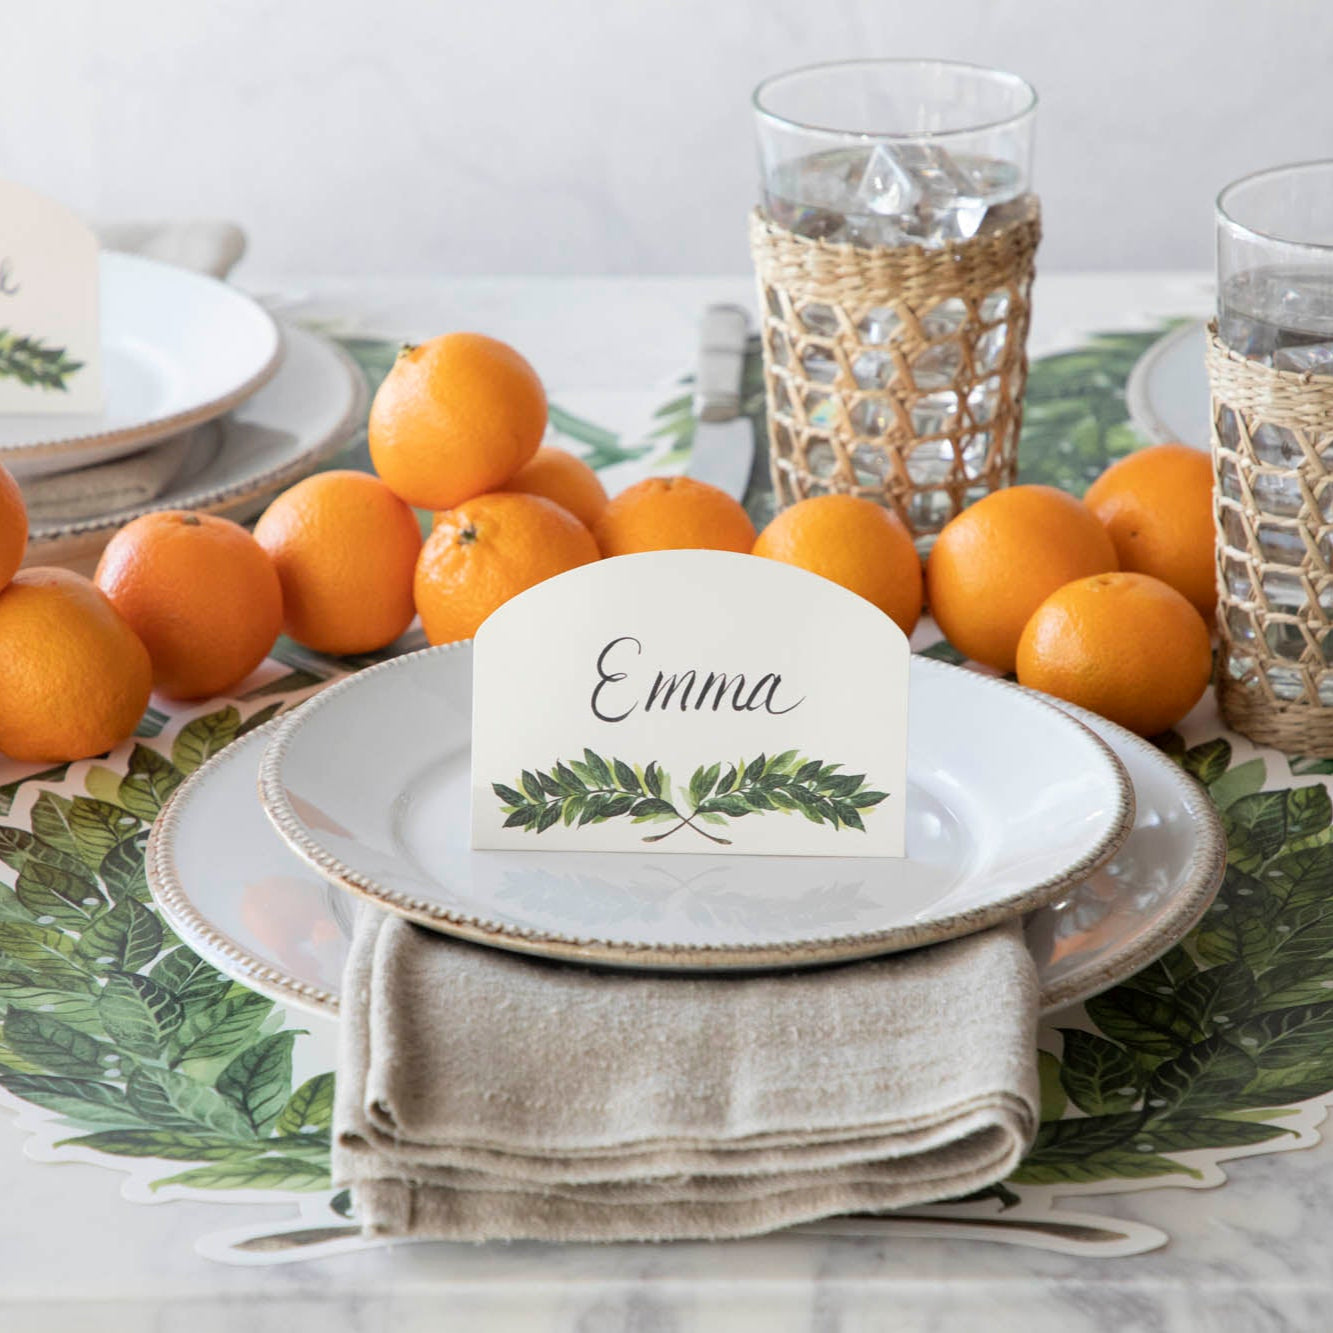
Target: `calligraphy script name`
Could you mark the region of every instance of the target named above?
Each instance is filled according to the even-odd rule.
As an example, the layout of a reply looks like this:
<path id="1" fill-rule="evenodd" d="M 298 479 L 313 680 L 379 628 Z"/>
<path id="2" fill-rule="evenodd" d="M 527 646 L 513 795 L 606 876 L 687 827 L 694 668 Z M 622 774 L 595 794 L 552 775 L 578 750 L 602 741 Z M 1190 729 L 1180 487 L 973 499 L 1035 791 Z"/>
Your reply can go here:
<path id="1" fill-rule="evenodd" d="M 20 285 L 15 275 L 12 260 L 7 256 L 0 256 L 0 295 L 7 296 L 16 296 L 20 290 Z"/>
<path id="2" fill-rule="evenodd" d="M 607 642 L 596 659 L 597 681 L 591 693 L 591 708 L 595 716 L 606 722 L 622 722 L 642 705 L 644 711 L 677 709 L 681 713 L 727 708 L 737 712 L 762 712 L 776 716 L 791 712 L 804 701 L 804 696 L 786 704 L 780 697 L 781 674 L 766 672 L 750 683 L 743 673 L 705 672 L 692 668 L 671 675 L 659 669 L 642 700 L 634 697 L 639 685 L 630 679 L 629 670 L 616 670 L 617 666 L 628 665 L 627 658 L 642 655 L 642 643 L 632 636 L 622 636 Z"/>

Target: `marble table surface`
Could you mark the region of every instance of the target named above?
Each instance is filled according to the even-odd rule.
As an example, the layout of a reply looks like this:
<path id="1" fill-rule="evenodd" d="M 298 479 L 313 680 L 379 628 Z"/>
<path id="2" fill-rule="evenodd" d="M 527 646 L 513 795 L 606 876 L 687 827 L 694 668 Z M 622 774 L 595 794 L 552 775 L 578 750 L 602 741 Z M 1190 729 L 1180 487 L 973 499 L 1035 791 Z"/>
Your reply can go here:
<path id="1" fill-rule="evenodd" d="M 1156 1226 L 1172 1238 L 1164 1248 L 1125 1259 L 1094 1259 L 1014 1246 L 938 1238 L 791 1233 L 739 1243 L 657 1246 L 403 1245 L 272 1267 L 231 1267 L 200 1257 L 193 1242 L 203 1234 L 276 1217 L 274 1208 L 176 1201 L 149 1206 L 121 1198 L 118 1173 L 77 1163 L 43 1164 L 24 1157 L 24 1138 L 10 1116 L 0 1115 L 0 1329 L 21 1333 L 215 1332 L 300 1333 L 329 1330 L 545 1329 L 585 1333 L 778 1333 L 923 1329 L 1037 1333 L 1148 1329 L 1311 1330 L 1333 1327 L 1333 1265 L 1329 1264 L 1326 1226 L 1333 1224 L 1333 1145 L 1227 1163 L 1228 1184 L 1215 1190 L 1169 1188 L 1079 1200 L 1097 1213 Z M 338 332 L 420 337 L 451 328 L 477 328 L 512 341 L 531 357 L 551 390 L 657 386 L 689 364 L 698 312 L 707 300 L 754 301 L 748 278 L 662 279 L 328 280 L 283 276 L 252 281 L 255 291 L 280 296 L 288 313 Z M 1082 332 L 1207 311 L 1212 295 L 1204 274 L 1044 275 L 1038 282 L 1031 350 L 1038 355 Z"/>

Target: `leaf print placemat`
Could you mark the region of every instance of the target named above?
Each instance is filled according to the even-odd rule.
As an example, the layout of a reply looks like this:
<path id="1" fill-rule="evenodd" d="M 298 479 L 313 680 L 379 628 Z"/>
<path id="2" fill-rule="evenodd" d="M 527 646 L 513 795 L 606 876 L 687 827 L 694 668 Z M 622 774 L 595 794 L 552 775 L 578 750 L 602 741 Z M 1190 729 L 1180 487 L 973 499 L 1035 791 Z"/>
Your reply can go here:
<path id="1" fill-rule="evenodd" d="M 362 1245 L 344 1195 L 328 1183 L 328 1144 L 333 1078 L 333 1026 L 283 1009 L 217 973 L 173 937 L 150 902 L 142 866 L 150 820 L 183 777 L 222 747 L 336 676 L 375 659 L 328 662 L 284 641 L 243 697 L 148 714 L 136 738 L 101 760 L 32 770 L 0 760 L 0 1098 L 18 1114 L 33 1156 L 118 1167 L 130 1199 L 208 1198 L 282 1203 L 272 1226 L 220 1227 L 197 1243 L 202 1253 L 231 1262 L 275 1262 Z M 1001 1239 L 1088 1254 L 1130 1254 L 1165 1242 L 1162 1231 L 1070 1206 L 1067 1196 L 1224 1183 L 1223 1163 L 1233 1157 L 1310 1147 L 1333 1094 L 1333 761 L 1288 759 L 1227 734 L 1206 703 L 1179 733 L 1158 739 L 1168 754 L 1203 781 L 1222 812 L 1230 844 L 1230 865 L 1217 902 L 1185 943 L 1121 986 L 1058 1016 L 1040 1031 L 1043 1121 L 1034 1149 L 1009 1181 L 970 1199 L 889 1219 L 843 1218 L 815 1230 L 864 1235 L 878 1230 Z M 1101 466 L 1139 444 L 1128 427 L 1122 387 L 1131 366 L 1161 330 L 1099 335 L 1077 350 L 1034 362 L 1022 455 L 1025 477 L 1080 491 Z M 644 443 L 579 417 L 582 443 L 613 467 L 639 461 L 612 455 Z M 659 415 L 668 454 L 687 456 L 688 395 L 676 395 Z M 392 362 L 391 344 L 350 344 L 372 376 Z M 747 503 L 761 521 L 769 500 L 760 469 Z M 365 462 L 361 440 L 338 463 Z"/>

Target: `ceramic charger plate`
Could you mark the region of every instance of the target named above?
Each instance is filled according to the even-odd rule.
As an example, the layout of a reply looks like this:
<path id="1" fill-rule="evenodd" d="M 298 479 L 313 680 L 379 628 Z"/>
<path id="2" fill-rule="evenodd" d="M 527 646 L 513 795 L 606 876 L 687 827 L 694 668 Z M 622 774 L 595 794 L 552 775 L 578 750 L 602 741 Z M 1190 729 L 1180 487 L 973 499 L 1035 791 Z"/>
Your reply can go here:
<path id="1" fill-rule="evenodd" d="M 149 885 L 159 907 L 178 935 L 195 951 L 224 972 L 280 1002 L 336 1018 L 341 977 L 356 911 L 356 900 L 330 884 L 286 846 L 266 818 L 256 796 L 257 774 L 264 750 L 280 722 L 272 722 L 239 739 L 185 781 L 153 828 L 146 860 Z M 1128 978 L 1184 938 L 1214 899 L 1225 865 L 1225 842 L 1215 809 L 1200 786 L 1152 745 L 1104 719 L 1062 704 L 1101 736 L 1127 767 L 1136 793 L 1135 827 L 1113 859 L 1053 903 L 1028 915 L 1024 935 L 1036 962 L 1043 1013 L 1077 1002 Z"/>
<path id="2" fill-rule="evenodd" d="M 217 420 L 195 428 L 181 471 L 165 492 L 151 503 L 74 521 L 34 520 L 30 525 L 28 564 L 61 564 L 75 569 L 91 565 L 112 535 L 140 514 L 162 508 L 182 508 L 244 520 L 254 515 L 275 492 L 308 474 L 317 463 L 341 448 L 363 420 L 368 396 L 365 378 L 353 361 L 335 344 L 289 324 L 282 329 L 287 353 L 276 376 L 243 405 Z"/>
<path id="3" fill-rule="evenodd" d="M 1190 322 L 1175 329 L 1150 346 L 1136 364 L 1125 387 L 1126 401 L 1134 426 L 1153 443 L 1182 442 L 1206 451 L 1210 446 L 1210 392 L 1205 363 L 1207 330 L 1203 322 Z"/>
<path id="4" fill-rule="evenodd" d="M 127 454 L 218 416 L 254 393 L 276 372 L 282 356 L 282 339 L 275 320 L 251 297 L 211 277 L 133 255 L 105 251 L 99 257 L 104 396 L 101 413 L 70 415 L 8 415 L 0 417 L 0 460 L 18 479 L 83 467 Z"/>
<path id="5" fill-rule="evenodd" d="M 1133 816 L 1133 792 L 1122 765 L 1099 738 L 1033 694 L 929 659 L 912 659 L 905 858 L 765 856 L 616 852 L 474 851 L 470 844 L 471 643 L 463 643 L 396 658 L 325 689 L 285 721 L 265 753 L 260 796 L 274 824 L 294 850 L 335 884 L 434 929 L 497 947 L 618 966 L 710 970 L 812 965 L 912 948 L 975 931 L 1049 903 L 1108 859 L 1127 835 Z"/>

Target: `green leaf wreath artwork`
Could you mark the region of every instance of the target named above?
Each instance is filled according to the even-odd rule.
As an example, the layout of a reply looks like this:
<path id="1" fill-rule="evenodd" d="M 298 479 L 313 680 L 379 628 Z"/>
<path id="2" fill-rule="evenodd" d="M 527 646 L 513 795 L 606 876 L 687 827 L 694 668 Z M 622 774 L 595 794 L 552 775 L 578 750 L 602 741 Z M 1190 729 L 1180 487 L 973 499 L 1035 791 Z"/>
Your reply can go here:
<path id="1" fill-rule="evenodd" d="M 540 834 L 558 823 L 578 827 L 626 816 L 635 824 L 670 824 L 666 830 L 644 836 L 643 842 L 660 842 L 687 827 L 715 844 L 730 845 L 730 839 L 710 832 L 701 825 L 724 826 L 731 820 L 772 811 L 799 813 L 814 823 L 864 831 L 863 814 L 880 804 L 888 794 L 865 787 L 865 774 L 840 774 L 840 764 L 805 758 L 793 749 L 771 757 L 761 754 L 748 762 L 716 763 L 696 768 L 685 788 L 674 788 L 669 776 L 655 760 L 643 768 L 618 759 L 607 760 L 586 748 L 581 760 L 559 761 L 547 771 L 525 768 L 515 785 L 492 784 L 506 818 L 504 826 Z"/>
<path id="2" fill-rule="evenodd" d="M 22 385 L 64 392 L 68 390 L 68 381 L 85 363 L 70 359 L 65 348 L 42 345 L 41 339 L 17 335 L 7 329 L 0 328 L 0 377 L 17 378 Z"/>

